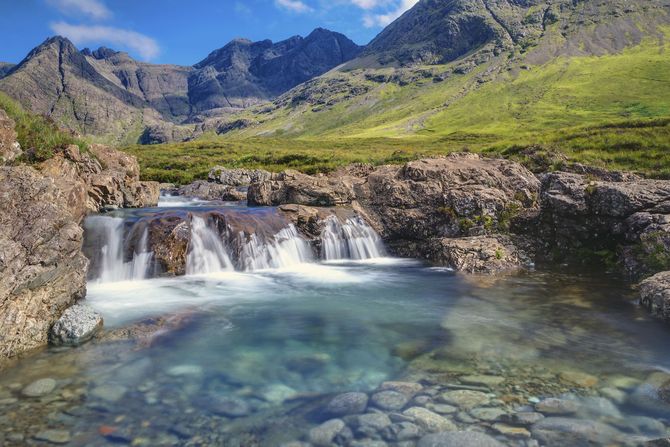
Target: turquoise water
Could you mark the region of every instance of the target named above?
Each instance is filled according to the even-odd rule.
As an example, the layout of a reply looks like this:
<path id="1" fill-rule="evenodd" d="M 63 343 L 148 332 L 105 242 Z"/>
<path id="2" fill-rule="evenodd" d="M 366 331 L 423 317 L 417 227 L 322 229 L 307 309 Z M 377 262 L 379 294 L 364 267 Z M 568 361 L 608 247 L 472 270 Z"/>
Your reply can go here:
<path id="1" fill-rule="evenodd" d="M 361 261 L 295 263 L 286 267 L 254 271 L 226 271 L 204 275 L 89 284 L 88 301 L 103 314 L 108 331 L 166 316 L 170 323 L 138 342 L 118 337 L 72 349 L 53 348 L 30 357 L 0 376 L 0 429 L 7 445 L 41 444 L 33 437 L 47 429 L 67 431 L 70 445 L 274 445 L 305 439 L 310 429 L 326 419 L 321 407 L 335 392 L 372 391 L 384 381 L 402 379 L 422 382 L 428 389 L 458 382 L 463 375 L 484 374 L 503 378 L 504 383 L 488 391 L 496 395 L 497 406 L 510 412 L 548 396 L 566 396 L 577 401 L 607 396 L 608 407 L 578 413 L 572 418 L 604 422 L 626 436 L 624 446 L 665 434 L 669 410 L 651 395 L 639 397 L 650 376 L 670 369 L 669 331 L 666 326 L 650 319 L 633 304 L 634 292 L 614 277 L 553 272 L 538 272 L 506 277 L 465 276 L 409 260 L 379 258 Z M 19 391 L 29 383 L 45 376 L 57 380 L 56 390 L 40 398 L 25 398 Z M 485 429 L 508 445 L 525 445 L 526 440 L 493 433 L 490 424 L 455 420 L 460 429 Z M 648 417 L 660 423 L 646 428 L 629 425 L 635 417 Z M 570 380 L 577 373 L 581 384 Z"/>

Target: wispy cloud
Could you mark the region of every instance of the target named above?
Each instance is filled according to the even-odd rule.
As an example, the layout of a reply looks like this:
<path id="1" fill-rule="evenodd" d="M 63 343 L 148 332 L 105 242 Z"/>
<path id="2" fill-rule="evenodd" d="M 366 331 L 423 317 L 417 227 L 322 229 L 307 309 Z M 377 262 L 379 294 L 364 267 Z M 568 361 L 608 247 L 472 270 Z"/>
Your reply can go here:
<path id="1" fill-rule="evenodd" d="M 107 7 L 102 0 L 47 0 L 49 4 L 53 5 L 65 14 L 72 15 L 83 15 L 96 20 L 103 20 L 108 19 L 112 16 L 112 12 Z"/>
<path id="2" fill-rule="evenodd" d="M 293 12 L 300 13 L 310 12 L 314 10 L 312 8 L 301 0 L 275 0 L 275 4 L 279 7 Z"/>
<path id="3" fill-rule="evenodd" d="M 92 43 L 102 43 L 102 42 L 136 51 L 144 60 L 151 60 L 157 57 L 160 52 L 159 44 L 152 38 L 134 31 L 108 26 L 71 25 L 65 22 L 57 22 L 51 24 L 51 29 L 57 34 L 68 38 L 78 45 L 82 45 Z"/>
<path id="4" fill-rule="evenodd" d="M 351 3 L 357 6 L 362 9 L 369 10 L 373 9 L 385 4 L 386 3 L 388 3 L 388 0 L 350 0 L 350 4 Z"/>
<path id="5" fill-rule="evenodd" d="M 387 12 L 375 14 L 366 14 L 363 18 L 363 25 L 369 28 L 386 26 L 398 18 L 417 3 L 418 3 L 418 0 L 400 0 L 400 3 L 393 9 Z M 378 6 L 380 2 L 377 0 L 350 0 L 355 4 L 364 9 L 372 9 Z M 371 4 L 375 6 L 364 7 Z M 365 6 L 361 6 L 359 3 L 363 4 Z"/>

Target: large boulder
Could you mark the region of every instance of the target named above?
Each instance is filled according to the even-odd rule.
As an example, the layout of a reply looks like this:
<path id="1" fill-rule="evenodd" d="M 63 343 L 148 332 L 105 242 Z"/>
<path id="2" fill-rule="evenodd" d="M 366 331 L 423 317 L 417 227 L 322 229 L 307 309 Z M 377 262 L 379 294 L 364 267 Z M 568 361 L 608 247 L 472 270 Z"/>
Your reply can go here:
<path id="1" fill-rule="evenodd" d="M 82 344 L 89 340 L 99 332 L 103 326 L 103 319 L 101 315 L 88 305 L 83 303 L 78 303 L 66 310 L 56 322 L 51 329 L 49 337 L 51 343 L 55 345 L 67 345 L 74 346 Z"/>
<path id="2" fill-rule="evenodd" d="M 87 261 L 81 251 L 83 231 L 71 214 L 68 194 L 59 188 L 54 180 L 27 166 L 0 167 L 0 267 L 0 358 L 14 356 L 24 351 L 47 344 L 49 330 L 62 313 L 85 294 Z"/>
<path id="3" fill-rule="evenodd" d="M 378 219 L 383 230 L 382 236 L 387 240 L 423 240 L 434 238 L 472 236 L 507 231 L 515 219 L 523 215 L 536 212 L 540 183 L 532 173 L 516 163 L 504 160 L 485 158 L 475 154 L 454 154 L 447 157 L 414 161 L 402 166 L 386 166 L 378 168 L 367 177 L 367 182 L 355 185 L 357 200 Z"/>
<path id="4" fill-rule="evenodd" d="M 355 198 L 354 189 L 341 178 L 322 175 L 312 176 L 291 170 L 287 170 L 275 176 L 271 179 L 251 184 L 248 191 L 248 200 L 250 204 L 264 206 L 275 206 L 283 204 L 294 204 L 310 206 L 319 206 L 323 207 L 349 205 Z"/>
<path id="5" fill-rule="evenodd" d="M 187 185 L 172 189 L 170 192 L 180 196 L 196 198 L 203 200 L 220 201 L 237 201 L 246 200 L 246 192 L 240 190 L 235 186 L 231 186 L 223 184 L 199 180 Z"/>
<path id="6" fill-rule="evenodd" d="M 440 238 L 430 239 L 421 250 L 431 262 L 450 267 L 457 271 L 469 273 L 477 273 L 490 274 L 513 271 L 528 267 L 532 264 L 530 256 L 517 246 L 508 235 L 497 235 L 469 237 L 463 238 Z"/>
<path id="7" fill-rule="evenodd" d="M 15 122 L 10 118 L 8 116 L 4 110 L 0 109 L 0 165 L 15 160 L 22 152 L 19 144 L 17 141 L 17 134 L 15 130 Z"/>
<path id="8" fill-rule="evenodd" d="M 558 254 L 563 257 L 573 254 L 583 258 L 586 253 L 618 253 L 626 272 L 633 277 L 638 277 L 670 268 L 670 257 L 667 253 L 670 248 L 670 181 L 643 179 L 633 175 L 610 175 L 602 179 L 590 176 L 563 172 L 555 172 L 542 175 L 541 214 L 540 225 L 536 226 L 538 238 L 546 244 L 545 253 Z"/>
<path id="9" fill-rule="evenodd" d="M 158 203 L 160 192 L 160 185 L 156 182 L 140 182 L 140 171 L 139 164 L 135 157 L 107 146 L 94 144 L 89 147 L 94 159 L 100 163 L 101 171 L 89 174 L 86 178 L 89 185 L 89 195 L 92 203 L 89 207 L 101 209 L 105 207 L 125 207 L 130 208 L 154 206 Z"/>
<path id="10" fill-rule="evenodd" d="M 641 282 L 639 286 L 640 300 L 641 305 L 649 309 L 652 314 L 666 320 L 670 320 L 670 271 L 666 271 L 657 274 Z"/>
<path id="11" fill-rule="evenodd" d="M 209 181 L 221 184 L 221 185 L 238 187 L 239 186 L 247 186 L 253 183 L 263 182 L 271 179 L 273 175 L 270 172 L 262 170 L 236 169 L 230 169 L 220 166 L 216 166 L 210 170 L 208 177 Z"/>

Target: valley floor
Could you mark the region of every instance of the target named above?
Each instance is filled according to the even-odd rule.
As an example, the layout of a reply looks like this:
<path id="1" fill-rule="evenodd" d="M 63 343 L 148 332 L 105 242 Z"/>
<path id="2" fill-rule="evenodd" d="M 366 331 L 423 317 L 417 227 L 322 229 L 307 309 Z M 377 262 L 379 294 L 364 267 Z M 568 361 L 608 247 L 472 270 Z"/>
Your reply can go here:
<path id="1" fill-rule="evenodd" d="M 353 163 L 394 164 L 421 158 L 443 155 L 448 153 L 470 151 L 517 160 L 532 170 L 560 169 L 568 164 L 577 163 L 610 169 L 636 172 L 652 178 L 670 178 L 670 118 L 642 120 L 625 120 L 586 127 L 574 127 L 540 133 L 533 132 L 508 135 L 455 133 L 437 138 L 422 136 L 399 138 L 330 138 L 324 139 L 263 137 L 243 138 L 209 137 L 190 142 L 146 146 L 134 145 L 123 149 L 138 158 L 145 179 L 182 184 L 205 178 L 213 166 L 256 168 L 278 171 L 290 168 L 310 173 L 331 171 L 338 167 Z"/>

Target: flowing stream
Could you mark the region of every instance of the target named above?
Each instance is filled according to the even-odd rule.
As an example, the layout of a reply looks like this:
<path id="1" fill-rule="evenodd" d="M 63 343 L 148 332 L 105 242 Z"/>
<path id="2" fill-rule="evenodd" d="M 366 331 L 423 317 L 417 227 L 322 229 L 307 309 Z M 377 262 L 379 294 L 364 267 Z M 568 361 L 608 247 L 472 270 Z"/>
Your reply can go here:
<path id="1" fill-rule="evenodd" d="M 502 414 L 533 411 L 533 406 L 547 397 L 560 397 L 569 408 L 544 415 L 576 430 L 592 430 L 594 441 L 587 445 L 633 445 L 668 434 L 670 407 L 656 399 L 654 385 L 670 371 L 669 329 L 636 308 L 630 288 L 613 276 L 551 272 L 496 277 L 466 276 L 415 261 L 389 258 L 378 235 L 358 217 L 328 219 L 317 245 L 309 242 L 274 209 L 173 199 L 157 208 L 119 211 L 86 219 L 86 251 L 91 261 L 88 302 L 104 315 L 107 339 L 75 348 L 52 348 L 29 357 L 0 375 L 0 445 L 47 445 L 45 438 L 66 432 L 68 445 L 270 445 L 309 440 L 309 431 L 331 417 L 323 413 L 324 404 L 336 393 L 355 391 L 370 393 L 385 380 L 406 380 L 423 384 L 425 393 L 404 407 L 420 405 L 440 412 L 461 430 L 483 430 L 508 446 L 531 446 L 531 426 L 505 434 Z M 191 239 L 185 257 L 186 276 L 165 276 L 152 236 L 155 224 L 180 217 Z M 411 446 L 419 439 L 409 437 L 403 445 L 392 428 L 371 432 L 359 428 L 336 441 L 349 446 L 362 441 Z M 456 389 L 476 390 L 487 399 L 477 409 L 440 396 Z M 40 397 L 26 397 L 22 392 L 30 382 L 47 377 L 56 381 L 56 389 Z M 566 434 L 563 441 L 547 445 L 577 445 Z"/>

